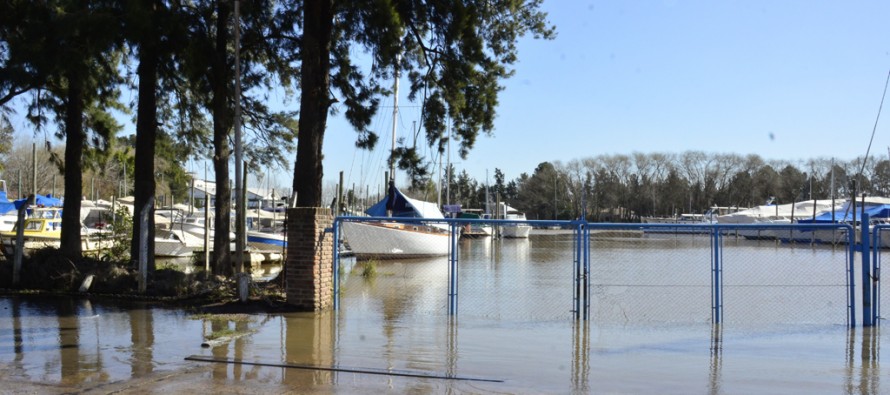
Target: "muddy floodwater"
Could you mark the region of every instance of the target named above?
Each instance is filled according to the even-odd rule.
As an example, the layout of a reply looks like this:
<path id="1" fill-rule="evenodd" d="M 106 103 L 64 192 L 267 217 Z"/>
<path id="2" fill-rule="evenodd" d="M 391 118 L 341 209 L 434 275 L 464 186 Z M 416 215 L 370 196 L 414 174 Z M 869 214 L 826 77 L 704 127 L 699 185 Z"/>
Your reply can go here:
<path id="1" fill-rule="evenodd" d="M 572 319 L 571 267 L 559 263 L 572 256 L 563 236 L 537 236 L 515 244 L 469 241 L 462 245 L 460 303 L 456 316 L 447 315 L 447 273 L 438 260 L 376 263 L 376 277 L 362 277 L 356 268 L 345 270 L 339 312 L 200 316 L 154 304 L 92 298 L 58 298 L 11 296 L 0 298 L 0 393 L 183 393 L 382 393 L 697 393 L 720 394 L 759 393 L 890 393 L 890 382 L 882 388 L 881 345 L 890 341 L 878 328 L 848 328 L 843 290 L 836 292 L 838 270 L 809 270 L 817 274 L 794 287 L 820 289 L 806 300 L 824 297 L 830 302 L 803 303 L 794 295 L 786 298 L 806 311 L 785 314 L 783 296 L 792 276 L 763 290 L 738 291 L 732 305 L 725 300 L 728 319 L 722 325 L 711 325 L 707 299 L 701 312 L 695 267 L 685 273 L 663 272 L 658 267 L 638 268 L 638 284 L 617 275 L 626 271 L 592 266 L 592 276 L 600 269 L 603 282 L 595 285 L 591 319 L 579 321 Z M 656 263 L 684 267 L 698 254 L 707 255 L 707 243 L 642 239 L 598 246 L 600 256 L 618 259 L 626 266 L 648 262 L 639 250 L 648 250 Z M 744 256 L 778 262 L 833 266 L 839 252 L 740 242 L 732 246 Z M 745 277 L 736 279 L 741 290 L 756 287 L 759 267 L 754 261 L 745 261 Z M 781 312 L 788 320 L 761 314 L 756 307 Z M 676 281 L 657 282 L 674 274 Z"/>

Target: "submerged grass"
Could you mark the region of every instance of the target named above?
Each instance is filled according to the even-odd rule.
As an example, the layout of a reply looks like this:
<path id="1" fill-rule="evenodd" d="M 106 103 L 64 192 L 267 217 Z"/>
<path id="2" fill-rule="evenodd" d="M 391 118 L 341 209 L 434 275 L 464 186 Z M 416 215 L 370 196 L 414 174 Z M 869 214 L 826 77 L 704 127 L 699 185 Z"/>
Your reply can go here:
<path id="1" fill-rule="evenodd" d="M 373 260 L 369 260 L 356 263 L 352 271 L 353 274 L 357 273 L 364 278 L 369 279 L 375 278 L 378 274 L 377 267 L 377 261 Z"/>

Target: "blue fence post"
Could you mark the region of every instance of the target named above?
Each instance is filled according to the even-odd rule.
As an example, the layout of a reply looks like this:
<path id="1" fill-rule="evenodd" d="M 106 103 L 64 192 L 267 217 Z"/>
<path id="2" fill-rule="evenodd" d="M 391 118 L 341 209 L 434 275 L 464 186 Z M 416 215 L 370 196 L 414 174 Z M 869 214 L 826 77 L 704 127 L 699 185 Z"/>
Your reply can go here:
<path id="1" fill-rule="evenodd" d="M 874 250 L 874 258 L 872 262 L 873 273 L 872 274 L 873 282 L 872 280 L 873 288 L 873 306 L 875 325 L 879 326 L 881 321 L 880 304 L 881 276 L 880 269 L 880 249 L 881 237 L 880 233 L 886 229 L 885 227 L 877 227 L 875 233 L 875 239 L 876 247 Z"/>
<path id="2" fill-rule="evenodd" d="M 581 269 L 582 262 L 581 255 L 581 247 L 582 228 L 580 223 L 577 223 L 574 229 L 573 262 L 573 315 L 576 320 L 580 319 L 581 315 Z"/>
<path id="3" fill-rule="evenodd" d="M 457 311 L 457 247 L 457 227 L 455 223 L 451 221 L 450 226 L 450 230 L 449 273 L 449 302 L 448 309 L 449 315 L 455 315 Z"/>
<path id="4" fill-rule="evenodd" d="M 855 277 L 854 273 L 855 261 L 855 253 L 858 247 L 856 245 L 855 229 L 849 225 L 845 225 L 847 241 L 846 245 L 847 247 L 848 276 L 847 280 L 848 284 L 848 306 L 849 326 L 852 328 L 856 326 L 855 291 Z"/>
<path id="5" fill-rule="evenodd" d="M 583 295 L 582 299 L 583 307 L 583 319 L 587 320 L 589 316 L 590 306 L 590 246 L 590 223 L 585 221 L 583 228 L 583 243 L 582 247 L 583 259 L 582 289 Z"/>
<path id="6" fill-rule="evenodd" d="M 863 213 L 861 217 L 861 242 L 860 246 L 861 256 L 862 288 L 862 304 L 863 326 L 873 326 L 874 324 L 872 305 L 871 288 L 870 252 L 871 244 L 869 237 L 870 236 L 869 225 L 869 214 Z"/>
<path id="7" fill-rule="evenodd" d="M 335 217 L 333 227 L 333 265 L 332 269 L 333 273 L 332 275 L 333 279 L 333 307 L 334 311 L 338 311 L 340 302 L 340 291 L 339 266 L 340 262 L 339 247 L 339 230 L 341 221 Z"/>
<path id="8" fill-rule="evenodd" d="M 713 324 L 720 324 L 722 320 L 722 275 L 720 245 L 720 233 L 718 227 L 713 227 L 711 240 L 712 248 L 712 318 Z"/>

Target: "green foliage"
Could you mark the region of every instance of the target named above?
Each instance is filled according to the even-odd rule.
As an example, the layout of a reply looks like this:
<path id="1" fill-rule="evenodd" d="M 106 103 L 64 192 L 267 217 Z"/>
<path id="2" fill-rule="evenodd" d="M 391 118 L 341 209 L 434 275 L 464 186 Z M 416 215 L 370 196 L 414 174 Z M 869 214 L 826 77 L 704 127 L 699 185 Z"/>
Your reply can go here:
<path id="1" fill-rule="evenodd" d="M 130 246 L 132 237 L 133 225 L 132 217 L 126 209 L 119 207 L 115 213 L 113 222 L 111 226 L 111 232 L 112 246 L 106 253 L 107 257 L 112 261 L 119 262 L 129 262 L 130 258 Z"/>
<path id="2" fill-rule="evenodd" d="M 366 279 L 371 279 L 376 278 L 377 274 L 377 263 L 374 259 L 357 263 L 355 269 L 359 271 L 361 276 Z"/>
<path id="3" fill-rule="evenodd" d="M 517 60 L 516 41 L 526 34 L 547 39 L 555 37 L 555 29 L 546 22 L 546 14 L 540 10 L 541 0 L 515 0 L 503 2 L 456 1 L 452 2 L 321 2 L 302 7 L 304 35 L 301 48 L 302 64 L 310 66 L 315 75 L 306 74 L 299 84 L 303 90 L 323 95 L 320 99 L 301 102 L 300 114 L 321 114 L 301 125 L 302 133 L 322 134 L 328 108 L 336 101 L 335 111 L 345 110 L 345 116 L 358 133 L 357 147 L 372 149 L 379 139 L 376 132 L 368 128 L 379 107 L 380 96 L 393 94 L 385 88 L 398 74 L 408 78 L 409 100 L 420 102 L 426 144 L 444 153 L 447 137 L 445 133 L 447 123 L 452 126 L 461 157 L 465 158 L 480 132 L 491 134 L 502 80 L 514 74 L 511 67 Z M 408 173 L 414 187 L 422 187 L 429 175 L 424 159 L 419 156 L 415 139 L 393 153 L 391 160 Z M 320 178 L 309 175 L 306 183 L 295 179 L 294 188 L 302 205 L 320 206 Z M 311 148 L 298 151 L 298 171 L 318 172 L 320 144 L 314 142 Z M 372 58 L 370 70 L 363 70 L 355 65 L 352 57 L 359 48 Z M 330 80 L 318 78 L 330 73 Z M 329 54 L 317 48 L 331 49 Z"/>

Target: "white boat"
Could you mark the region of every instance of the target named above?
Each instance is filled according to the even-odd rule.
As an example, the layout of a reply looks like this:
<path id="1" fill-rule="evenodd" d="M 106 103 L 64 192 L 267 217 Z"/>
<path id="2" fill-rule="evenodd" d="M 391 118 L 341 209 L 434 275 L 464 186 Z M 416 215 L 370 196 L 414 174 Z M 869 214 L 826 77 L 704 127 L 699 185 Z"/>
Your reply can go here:
<path id="1" fill-rule="evenodd" d="M 869 222 L 872 226 L 890 223 L 890 197 L 867 196 L 856 199 L 854 212 L 850 200 L 844 202 L 843 206 L 833 212 L 829 211 L 821 213 L 814 218 L 810 216 L 796 220 L 800 224 L 821 224 L 844 223 L 854 225 L 856 242 L 859 242 L 860 233 L 858 228 L 861 222 L 862 213 L 869 215 Z M 819 229 L 813 231 L 805 230 L 795 230 L 789 238 L 780 238 L 784 241 L 804 242 L 809 241 L 817 243 L 840 244 L 849 242 L 847 231 Z M 890 232 L 881 232 L 881 240 L 876 244 L 882 248 L 890 248 Z"/>
<path id="2" fill-rule="evenodd" d="M 61 208 L 36 208 L 24 222 L 23 231 L 23 255 L 28 256 L 35 250 L 47 248 L 59 248 L 61 244 L 60 240 L 62 224 L 61 215 Z M 91 253 L 110 248 L 113 244 L 113 239 L 105 233 L 97 234 L 81 224 L 81 249 L 83 253 Z M 9 231 L 0 232 L 0 246 L 4 255 L 11 257 L 15 255 L 17 232 L 17 227 Z"/>
<path id="3" fill-rule="evenodd" d="M 214 228 L 214 218 L 212 214 L 209 218 L 209 223 L 205 223 L 205 220 L 203 212 L 196 212 L 196 213 L 179 219 L 168 224 L 170 226 L 165 228 L 164 224 L 157 224 L 159 228 L 164 228 L 183 231 L 195 236 L 203 240 L 206 228 L 210 230 L 209 237 L 211 244 L 212 244 L 215 235 Z M 234 232 L 229 232 L 229 239 L 234 241 L 236 236 Z"/>
<path id="4" fill-rule="evenodd" d="M 701 225 L 711 225 L 715 224 L 720 216 L 727 216 L 745 209 L 737 207 L 713 206 L 703 214 L 695 213 L 689 213 L 677 215 L 670 217 L 645 217 L 641 218 L 641 222 L 651 224 Z M 642 229 L 646 233 L 663 233 L 686 234 L 696 234 L 709 233 L 710 229 L 699 226 L 680 226 L 676 227 L 652 227 Z"/>
<path id="5" fill-rule="evenodd" d="M 346 221 L 342 222 L 343 235 L 350 250 L 360 259 L 387 259 L 415 257 L 426 257 L 447 255 L 449 251 L 450 231 L 445 223 L 435 223 L 435 219 L 443 221 L 444 217 L 437 204 L 408 198 L 395 187 L 395 163 L 391 162 L 388 195 L 365 212 L 374 217 L 391 217 L 392 221 L 368 222 L 360 222 Z M 398 70 L 396 70 L 394 81 L 394 95 L 392 127 L 392 153 L 395 149 L 398 114 Z M 400 222 L 399 218 L 428 219 L 434 222 Z"/>
<path id="6" fill-rule="evenodd" d="M 505 238 L 528 238 L 532 228 L 531 225 L 520 223 L 513 223 L 511 224 L 506 224 L 501 227 L 501 236 Z M 507 220 L 526 221 L 527 219 L 525 213 L 519 211 L 502 203 L 502 212 L 504 216 L 503 218 Z"/>
<path id="7" fill-rule="evenodd" d="M 194 255 L 195 251 L 203 251 L 203 239 L 199 239 L 195 236 L 180 230 L 174 230 L 156 229 L 154 241 L 156 257 L 190 257 Z"/>
<path id="8" fill-rule="evenodd" d="M 11 231 L 14 227 L 17 221 L 17 211 L 13 203 L 9 201 L 7 196 L 6 181 L 4 180 L 0 180 L 0 231 Z"/>
<path id="9" fill-rule="evenodd" d="M 842 210 L 845 200 L 835 200 L 834 206 L 829 198 L 824 200 L 811 200 L 779 205 L 769 204 L 754 207 L 729 214 L 721 215 L 716 218 L 717 223 L 724 224 L 790 224 L 802 219 L 811 219 L 824 213 L 830 213 L 833 207 L 836 212 Z M 769 229 L 745 228 L 731 231 L 730 234 L 742 236 L 748 239 L 759 240 L 770 240 L 778 238 L 787 239 L 795 237 L 790 229 Z M 812 234 L 808 234 L 808 238 L 812 239 Z"/>
<path id="10" fill-rule="evenodd" d="M 395 187 L 391 187 L 395 202 L 391 208 L 393 221 L 369 222 L 360 222 L 346 221 L 342 222 L 342 231 L 350 250 L 360 259 L 379 259 L 412 258 L 448 255 L 450 234 L 445 224 L 403 222 L 399 222 L 397 218 L 411 218 L 437 220 L 444 219 L 436 204 L 408 198 Z M 366 211 L 368 215 L 381 217 L 386 216 L 386 207 L 390 197 L 388 196 Z"/>
<path id="11" fill-rule="evenodd" d="M 257 231 L 250 230 L 246 231 L 248 248 L 249 247 L 259 251 L 280 251 L 287 247 L 286 237 L 283 232 L 265 231 Z"/>

